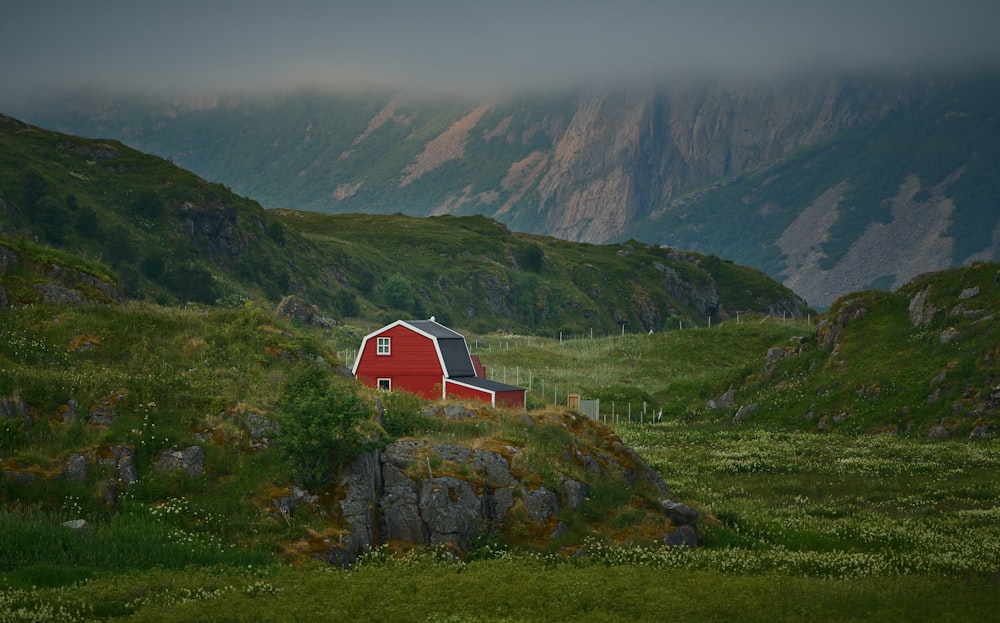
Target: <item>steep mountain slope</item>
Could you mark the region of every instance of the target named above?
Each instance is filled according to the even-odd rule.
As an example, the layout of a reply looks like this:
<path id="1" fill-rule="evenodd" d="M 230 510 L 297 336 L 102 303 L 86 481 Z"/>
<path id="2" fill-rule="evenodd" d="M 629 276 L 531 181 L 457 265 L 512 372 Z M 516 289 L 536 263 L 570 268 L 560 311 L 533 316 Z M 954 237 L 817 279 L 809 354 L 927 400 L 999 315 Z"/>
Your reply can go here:
<path id="1" fill-rule="evenodd" d="M 274 302 L 291 293 L 320 307 L 316 314 L 375 322 L 433 314 L 458 327 L 548 334 L 663 330 L 682 323 L 702 325 L 740 311 L 801 315 L 809 310 L 798 297 L 760 272 L 707 257 L 639 243 L 597 247 L 512 232 L 499 223 L 480 217 L 419 219 L 400 216 L 330 215 L 265 209 L 158 158 L 140 153 L 115 142 L 84 139 L 42 130 L 7 117 L 0 119 L 0 299 L 4 306 L 20 306 L 61 296 L 106 299 L 138 298 L 167 303 L 241 304 L 249 298 Z M 101 293 L 79 292 L 99 282 Z"/>
<path id="2" fill-rule="evenodd" d="M 995 112 L 1000 101 L 1000 86 L 996 83 L 949 83 L 903 110 L 888 115 L 877 123 L 860 126 L 751 171 L 717 181 L 712 186 L 665 203 L 648 221 L 632 231 L 638 239 L 653 240 L 668 236 L 678 246 L 708 250 L 762 268 L 818 306 L 828 306 L 838 294 L 871 287 L 896 288 L 923 272 L 1000 256 L 1000 208 L 994 198 L 1000 190 L 1000 175 L 994 163 L 1000 154 L 1000 127 Z M 717 226 L 723 221 L 738 222 L 739 228 Z M 752 248 L 745 240 L 772 241 Z M 715 233 L 710 244 L 706 242 L 706 231 Z"/>
<path id="3" fill-rule="evenodd" d="M 764 270 L 820 307 L 855 287 L 900 285 L 919 272 L 998 256 L 991 236 L 1000 218 L 993 198 L 1000 190 L 994 166 L 1000 89 L 996 74 L 951 77 L 817 75 L 768 82 L 695 83 L 572 92 L 481 101 L 437 100 L 387 92 L 349 95 L 316 92 L 165 100 L 118 97 L 79 98 L 23 111 L 35 123 L 91 136 L 109 136 L 176 161 L 208 178 L 220 180 L 268 206 L 329 212 L 402 213 L 411 215 L 484 214 L 516 230 L 596 243 L 635 239 L 718 255 Z M 889 231 L 869 230 L 872 224 L 893 222 Z"/>

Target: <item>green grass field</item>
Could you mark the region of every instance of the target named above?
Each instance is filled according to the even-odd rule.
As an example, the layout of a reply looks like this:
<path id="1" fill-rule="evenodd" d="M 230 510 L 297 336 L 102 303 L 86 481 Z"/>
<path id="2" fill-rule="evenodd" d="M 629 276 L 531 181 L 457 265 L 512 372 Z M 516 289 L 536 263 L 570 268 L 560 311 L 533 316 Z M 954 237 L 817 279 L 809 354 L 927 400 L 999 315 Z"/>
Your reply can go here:
<path id="1" fill-rule="evenodd" d="M 7 587 L 0 594 L 0 621 L 120 620 L 125 621 L 363 621 L 659 621 L 668 613 L 671 618 L 713 621 L 992 621 L 1000 568 L 1000 486 L 994 478 L 1000 459 L 1000 443 L 930 443 L 893 437 L 841 437 L 670 424 L 620 427 L 619 432 L 663 473 L 681 499 L 695 501 L 704 518 L 706 546 L 696 551 L 586 544 L 586 554 L 576 559 L 484 546 L 463 562 L 429 551 L 397 560 L 377 551 L 352 572 L 317 566 L 291 567 L 251 559 L 207 565 L 194 556 L 188 565 L 150 568 L 124 573 L 94 570 L 87 579 L 73 583 L 73 571 L 54 564 L 28 566 L 5 576 Z M 210 550 L 215 546 L 202 540 L 189 549 Z"/>

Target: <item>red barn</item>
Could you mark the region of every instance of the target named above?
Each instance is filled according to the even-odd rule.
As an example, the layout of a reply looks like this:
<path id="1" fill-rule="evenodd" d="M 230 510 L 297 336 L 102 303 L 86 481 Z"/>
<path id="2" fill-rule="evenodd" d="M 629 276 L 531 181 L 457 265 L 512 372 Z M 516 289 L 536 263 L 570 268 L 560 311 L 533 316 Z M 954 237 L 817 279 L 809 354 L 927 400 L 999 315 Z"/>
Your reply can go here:
<path id="1" fill-rule="evenodd" d="M 464 336 L 432 320 L 396 321 L 364 337 L 353 370 L 355 376 L 367 385 L 388 390 L 400 389 L 414 393 L 429 399 L 472 398 L 484 401 L 493 406 L 524 408 L 526 389 L 483 378 L 482 368 L 470 353 Z"/>

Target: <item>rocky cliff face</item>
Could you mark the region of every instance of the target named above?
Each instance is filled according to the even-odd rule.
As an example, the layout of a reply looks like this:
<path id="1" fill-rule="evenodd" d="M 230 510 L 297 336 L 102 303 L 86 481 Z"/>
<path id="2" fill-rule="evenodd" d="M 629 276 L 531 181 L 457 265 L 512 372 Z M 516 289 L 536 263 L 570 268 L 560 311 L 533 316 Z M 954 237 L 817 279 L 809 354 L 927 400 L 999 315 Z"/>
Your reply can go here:
<path id="1" fill-rule="evenodd" d="M 829 80 L 805 80 L 784 84 L 702 85 L 696 87 L 638 91 L 591 91 L 583 96 L 564 134 L 555 143 L 550 165 L 538 188 L 542 205 L 550 205 L 542 232 L 573 240 L 602 243 L 618 240 L 628 227 L 680 193 L 721 177 L 737 174 L 810 144 L 825 140 L 842 130 L 880 118 L 900 108 L 908 98 L 904 92 L 874 84 L 855 84 L 841 77 Z"/>

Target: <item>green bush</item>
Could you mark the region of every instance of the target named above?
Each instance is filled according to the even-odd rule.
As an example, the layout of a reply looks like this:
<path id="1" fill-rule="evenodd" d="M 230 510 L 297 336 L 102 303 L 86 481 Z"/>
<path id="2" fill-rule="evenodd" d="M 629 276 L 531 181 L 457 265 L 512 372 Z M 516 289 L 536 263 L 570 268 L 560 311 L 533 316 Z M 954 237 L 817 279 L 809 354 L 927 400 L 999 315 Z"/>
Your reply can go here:
<path id="1" fill-rule="evenodd" d="M 154 222 L 158 220 L 164 209 L 163 201 L 155 191 L 150 189 L 143 189 L 136 197 L 131 205 L 132 213 L 137 216 Z"/>
<path id="2" fill-rule="evenodd" d="M 279 444 L 286 459 L 290 464 L 294 478 L 307 488 L 321 487 L 331 482 L 340 466 L 367 448 L 368 442 L 360 431 L 360 426 L 370 415 L 370 410 L 364 401 L 356 395 L 339 389 L 332 383 L 330 373 L 316 365 L 308 365 L 295 371 L 285 388 L 280 403 L 280 429 Z"/>

